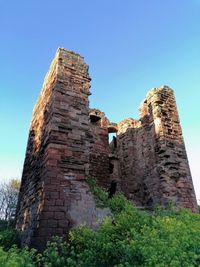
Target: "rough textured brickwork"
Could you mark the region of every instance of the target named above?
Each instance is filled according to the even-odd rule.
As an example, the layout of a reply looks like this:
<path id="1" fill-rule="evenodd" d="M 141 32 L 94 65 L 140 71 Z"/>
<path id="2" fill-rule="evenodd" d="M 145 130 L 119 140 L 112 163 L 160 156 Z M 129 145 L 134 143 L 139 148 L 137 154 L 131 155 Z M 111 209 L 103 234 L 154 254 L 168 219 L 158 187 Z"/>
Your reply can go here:
<path id="1" fill-rule="evenodd" d="M 70 217 L 69 210 L 72 202 L 77 200 L 80 196 L 76 189 L 71 183 L 75 180 L 80 181 L 85 179 L 85 175 L 88 171 L 89 153 L 89 144 L 90 130 L 88 116 L 88 107 L 89 83 L 88 66 L 84 63 L 83 58 L 76 54 L 59 49 L 48 73 L 40 96 L 34 110 L 24 168 L 18 208 L 17 224 L 17 228 L 22 230 L 22 240 L 23 244 L 31 244 L 34 246 L 42 248 L 45 242 L 53 235 L 63 235 L 69 227 L 72 227 L 75 222 Z"/>
<path id="2" fill-rule="evenodd" d="M 140 120 L 136 121 L 132 119 L 124 120 L 118 124 L 118 152 L 121 168 L 121 181 L 120 179 L 121 190 L 138 205 L 150 207 L 157 204 L 166 205 L 169 201 L 173 201 L 177 206 L 189 208 L 196 212 L 197 206 L 194 190 L 181 129 L 175 100 L 173 92 L 168 86 L 163 87 L 154 89 L 149 92 L 145 100 L 140 107 Z"/>
<path id="3" fill-rule="evenodd" d="M 90 109 L 88 100 L 90 84 L 90 78 L 88 72 L 88 67 L 81 56 L 64 49 L 58 49 L 45 80 L 42 91 L 34 108 L 27 147 L 17 212 L 17 227 L 21 232 L 22 245 L 30 245 L 42 250 L 46 242 L 53 235 L 64 235 L 67 230 L 84 222 L 94 228 L 106 215 L 110 214 L 109 210 L 97 208 L 93 197 L 85 180 L 89 176 L 95 177 L 98 183 L 108 190 L 112 187 L 113 182 L 117 183 L 117 190 L 122 192 L 138 206 L 150 208 L 158 204 L 165 206 L 171 201 L 179 207 L 189 208 L 193 211 L 197 211 L 197 205 L 177 110 L 173 92 L 169 87 L 165 86 L 150 90 L 140 108 L 140 120 L 135 120 L 130 118 L 118 123 L 109 122 L 104 113 L 96 109 Z M 116 137 L 109 143 L 108 133 L 116 133 Z"/>
<path id="4" fill-rule="evenodd" d="M 106 117 L 105 119 L 105 114 L 100 111 L 101 110 L 94 109 L 90 109 L 89 114 L 90 125 L 91 133 L 90 149 L 89 168 L 89 176 L 95 177 L 101 186 L 108 187 L 110 182 L 108 178 L 109 176 L 109 159 L 108 132 L 108 128 L 107 130 L 108 121 Z"/>

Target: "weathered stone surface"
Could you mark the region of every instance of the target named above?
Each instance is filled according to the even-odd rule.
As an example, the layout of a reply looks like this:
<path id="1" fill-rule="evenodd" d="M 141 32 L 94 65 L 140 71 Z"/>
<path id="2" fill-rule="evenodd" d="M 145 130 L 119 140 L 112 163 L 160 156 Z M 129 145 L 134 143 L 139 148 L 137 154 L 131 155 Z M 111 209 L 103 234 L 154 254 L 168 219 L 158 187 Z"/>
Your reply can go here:
<path id="1" fill-rule="evenodd" d="M 123 192 L 138 205 L 149 207 L 156 205 L 156 204 L 165 205 L 170 201 L 174 202 L 178 207 L 185 207 L 197 212 L 197 205 L 184 143 L 174 95 L 172 89 L 166 86 L 153 89 L 148 93 L 146 98 L 140 108 L 140 121 L 128 119 L 118 124 L 118 151 L 121 168 L 121 174 L 120 187 Z"/>
<path id="2" fill-rule="evenodd" d="M 65 234 L 71 223 L 69 209 L 77 195 L 71 188 L 72 180 L 85 181 L 85 173 L 88 167 L 89 157 L 89 147 L 90 141 L 88 134 L 90 130 L 88 114 L 89 106 L 88 108 L 89 82 L 88 67 L 81 56 L 63 49 L 59 49 L 53 61 L 49 72 L 46 77 L 41 94 L 34 109 L 23 173 L 19 200 L 17 220 L 17 228 L 22 231 L 22 244 L 32 245 L 42 249 L 50 236 L 58 234 Z M 44 220 L 48 223 L 45 225 Z"/>
<path id="3" fill-rule="evenodd" d="M 63 235 L 71 228 L 83 223 L 95 228 L 104 217 L 110 214 L 109 210 L 97 208 L 93 197 L 85 181 L 88 176 L 94 176 L 99 184 L 108 191 L 113 181 L 117 183 L 117 190 L 122 192 L 138 206 L 149 207 L 159 204 L 165 206 L 169 201 L 173 201 L 178 207 L 185 207 L 197 212 L 197 205 L 176 105 L 173 92 L 169 87 L 165 86 L 151 90 L 140 107 L 140 120 L 128 118 L 119 123 L 110 122 L 100 110 L 90 109 L 88 100 L 90 84 L 90 78 L 88 74 L 88 67 L 81 56 L 64 49 L 58 49 L 44 82 L 43 88 L 33 112 L 25 160 L 17 212 L 17 227 L 21 232 L 22 245 L 30 245 L 42 250 L 52 235 Z M 109 145 L 108 133 L 117 133 Z"/>

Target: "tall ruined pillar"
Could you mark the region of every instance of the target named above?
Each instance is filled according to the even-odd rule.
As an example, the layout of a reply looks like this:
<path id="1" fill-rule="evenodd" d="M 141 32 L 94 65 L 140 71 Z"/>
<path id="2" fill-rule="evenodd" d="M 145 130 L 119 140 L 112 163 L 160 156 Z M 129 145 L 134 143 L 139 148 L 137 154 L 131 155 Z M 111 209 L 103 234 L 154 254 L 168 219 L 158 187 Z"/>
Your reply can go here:
<path id="1" fill-rule="evenodd" d="M 72 204 L 79 195 L 76 194 L 77 189 L 74 185 L 75 181 L 84 181 L 88 172 L 89 154 L 89 121 L 88 117 L 89 111 L 88 105 L 89 85 L 90 79 L 88 72 L 88 67 L 81 56 L 63 49 L 58 49 L 49 71 L 45 79 L 42 91 L 34 108 L 26 154 L 22 178 L 22 182 L 17 211 L 17 229 L 21 231 L 22 237 L 22 244 L 32 245 L 40 249 L 42 249 L 49 238 L 53 235 L 60 235 L 65 234 L 68 228 L 72 226 L 73 220 L 68 212 Z"/>
<path id="2" fill-rule="evenodd" d="M 149 136 L 148 138 L 144 139 L 144 145 L 148 140 L 152 139 L 151 145 L 149 147 L 149 151 L 147 145 L 143 151 L 143 156 L 152 164 L 146 164 L 146 168 L 148 167 L 144 181 L 145 187 L 153 203 L 165 205 L 170 201 L 174 202 L 178 206 L 188 208 L 194 211 L 197 211 L 197 205 L 190 171 L 181 128 L 173 90 L 166 86 L 154 89 L 149 92 L 146 99 L 141 108 L 141 115 L 142 127 L 144 128 L 143 135 Z M 151 130 L 151 139 L 149 135 L 149 129 Z M 145 157 L 147 152 L 150 151 L 147 157 Z"/>

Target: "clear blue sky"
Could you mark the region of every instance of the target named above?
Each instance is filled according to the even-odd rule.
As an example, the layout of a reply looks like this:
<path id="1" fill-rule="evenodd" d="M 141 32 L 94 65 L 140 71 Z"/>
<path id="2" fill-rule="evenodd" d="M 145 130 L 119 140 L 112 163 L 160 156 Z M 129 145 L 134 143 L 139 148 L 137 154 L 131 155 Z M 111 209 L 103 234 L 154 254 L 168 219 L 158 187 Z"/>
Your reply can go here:
<path id="1" fill-rule="evenodd" d="M 149 89 L 165 84 L 173 88 L 175 92 L 196 191 L 198 199 L 200 196 L 200 170 L 199 166 L 200 134 L 200 0 L 108 0 L 58 0 L 6 1 L 0 0 L 0 123 L 0 179 L 7 179 L 21 176 L 30 121 L 33 107 L 40 92 L 45 74 L 58 47 L 64 47 L 77 52 L 84 56 L 86 61 L 90 66 L 90 74 L 92 78 L 92 95 L 90 99 L 91 106 L 99 108 L 113 121 L 117 122 L 126 117 L 138 118 L 138 108 L 140 103 Z"/>

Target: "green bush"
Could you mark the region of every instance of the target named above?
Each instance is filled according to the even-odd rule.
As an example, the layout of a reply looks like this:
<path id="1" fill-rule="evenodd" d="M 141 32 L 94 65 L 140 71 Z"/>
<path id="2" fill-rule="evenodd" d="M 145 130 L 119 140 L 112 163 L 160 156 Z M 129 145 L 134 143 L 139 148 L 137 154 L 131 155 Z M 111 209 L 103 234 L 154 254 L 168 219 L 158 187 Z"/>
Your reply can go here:
<path id="1" fill-rule="evenodd" d="M 112 218 L 107 218 L 96 232 L 81 225 L 78 229 L 70 231 L 68 244 L 60 239 L 49 242 L 48 246 L 43 255 L 43 262 L 46 267 L 54 266 L 58 267 L 63 266 L 76 267 L 74 266 L 87 267 L 132 267 L 136 266 L 151 267 L 155 266 L 160 267 L 172 266 L 177 267 L 181 266 L 185 267 L 200 266 L 200 214 L 194 214 L 187 210 L 182 210 L 178 211 L 171 205 L 166 209 L 159 208 L 150 213 L 145 211 L 138 210 L 122 194 L 116 194 L 112 199 L 108 199 L 107 193 L 98 187 L 93 179 L 90 178 L 88 183 L 94 195 L 98 205 L 109 207 L 113 214 Z"/>
<path id="2" fill-rule="evenodd" d="M 46 250 L 44 251 L 42 260 L 44 267 L 59 267 L 68 266 L 69 256 L 68 250 L 69 246 L 69 244 L 61 238 L 56 236 L 57 237 L 53 237 L 51 242 L 48 242 L 47 245 Z"/>
<path id="3" fill-rule="evenodd" d="M 11 228 L 7 228 L 9 229 L 1 230 L 0 233 L 0 247 L 3 247 L 4 250 L 7 251 L 14 245 L 20 246 L 19 245 L 19 237 L 18 233 L 15 229 Z"/>
<path id="4" fill-rule="evenodd" d="M 0 219 L 0 231 L 5 230 L 7 227 L 8 222 L 5 220 Z"/>
<path id="5" fill-rule="evenodd" d="M 0 247 L 0 267 L 36 267 L 40 265 L 38 258 L 39 258 L 39 254 L 36 253 L 36 250 L 33 250 L 33 249 L 30 251 L 26 249 L 21 250 L 15 246 L 13 246 L 10 250 L 6 252 Z"/>
<path id="6" fill-rule="evenodd" d="M 200 266 L 200 216 L 189 212 L 185 210 L 167 215 L 157 214 L 152 215 L 138 210 L 134 208 L 129 207 L 128 211 L 124 210 L 114 216 L 114 218 L 107 218 L 98 230 L 95 232 L 82 225 L 78 229 L 71 231 L 69 236 L 70 242 L 67 243 L 59 239 L 49 243 L 47 248 L 43 255 L 44 266 L 49 267 L 53 267 L 68 266 L 73 267 L 77 266 L 84 267 L 109 267 L 113 266 L 117 267 L 134 266 L 158 266 L 162 267 L 169 266 L 177 267 L 181 266 L 185 267 Z"/>
<path id="7" fill-rule="evenodd" d="M 97 187 L 96 180 L 94 178 L 90 177 L 87 180 L 88 186 L 89 184 L 90 189 L 94 196 L 96 203 L 97 206 L 100 207 L 104 207 L 108 206 L 108 194 L 98 186 Z"/>
<path id="8" fill-rule="evenodd" d="M 157 208 L 152 212 L 143 211 L 136 208 L 121 194 L 117 194 L 112 198 L 108 200 L 107 193 L 97 186 L 94 180 L 90 179 L 89 184 L 97 202 L 102 206 L 109 207 L 114 215 L 105 219 L 101 226 L 95 232 L 83 225 L 69 232 L 67 243 L 61 238 L 55 237 L 48 243 L 46 248 L 42 255 L 38 254 L 34 251 L 20 250 L 15 247 L 6 252 L 0 249 L 0 267 L 12 266 L 17 267 L 30 266 L 59 267 L 132 267 L 136 266 L 147 267 L 194 267 L 200 266 L 200 215 L 183 209 L 178 211 L 173 206 L 169 206 L 168 209 Z"/>

